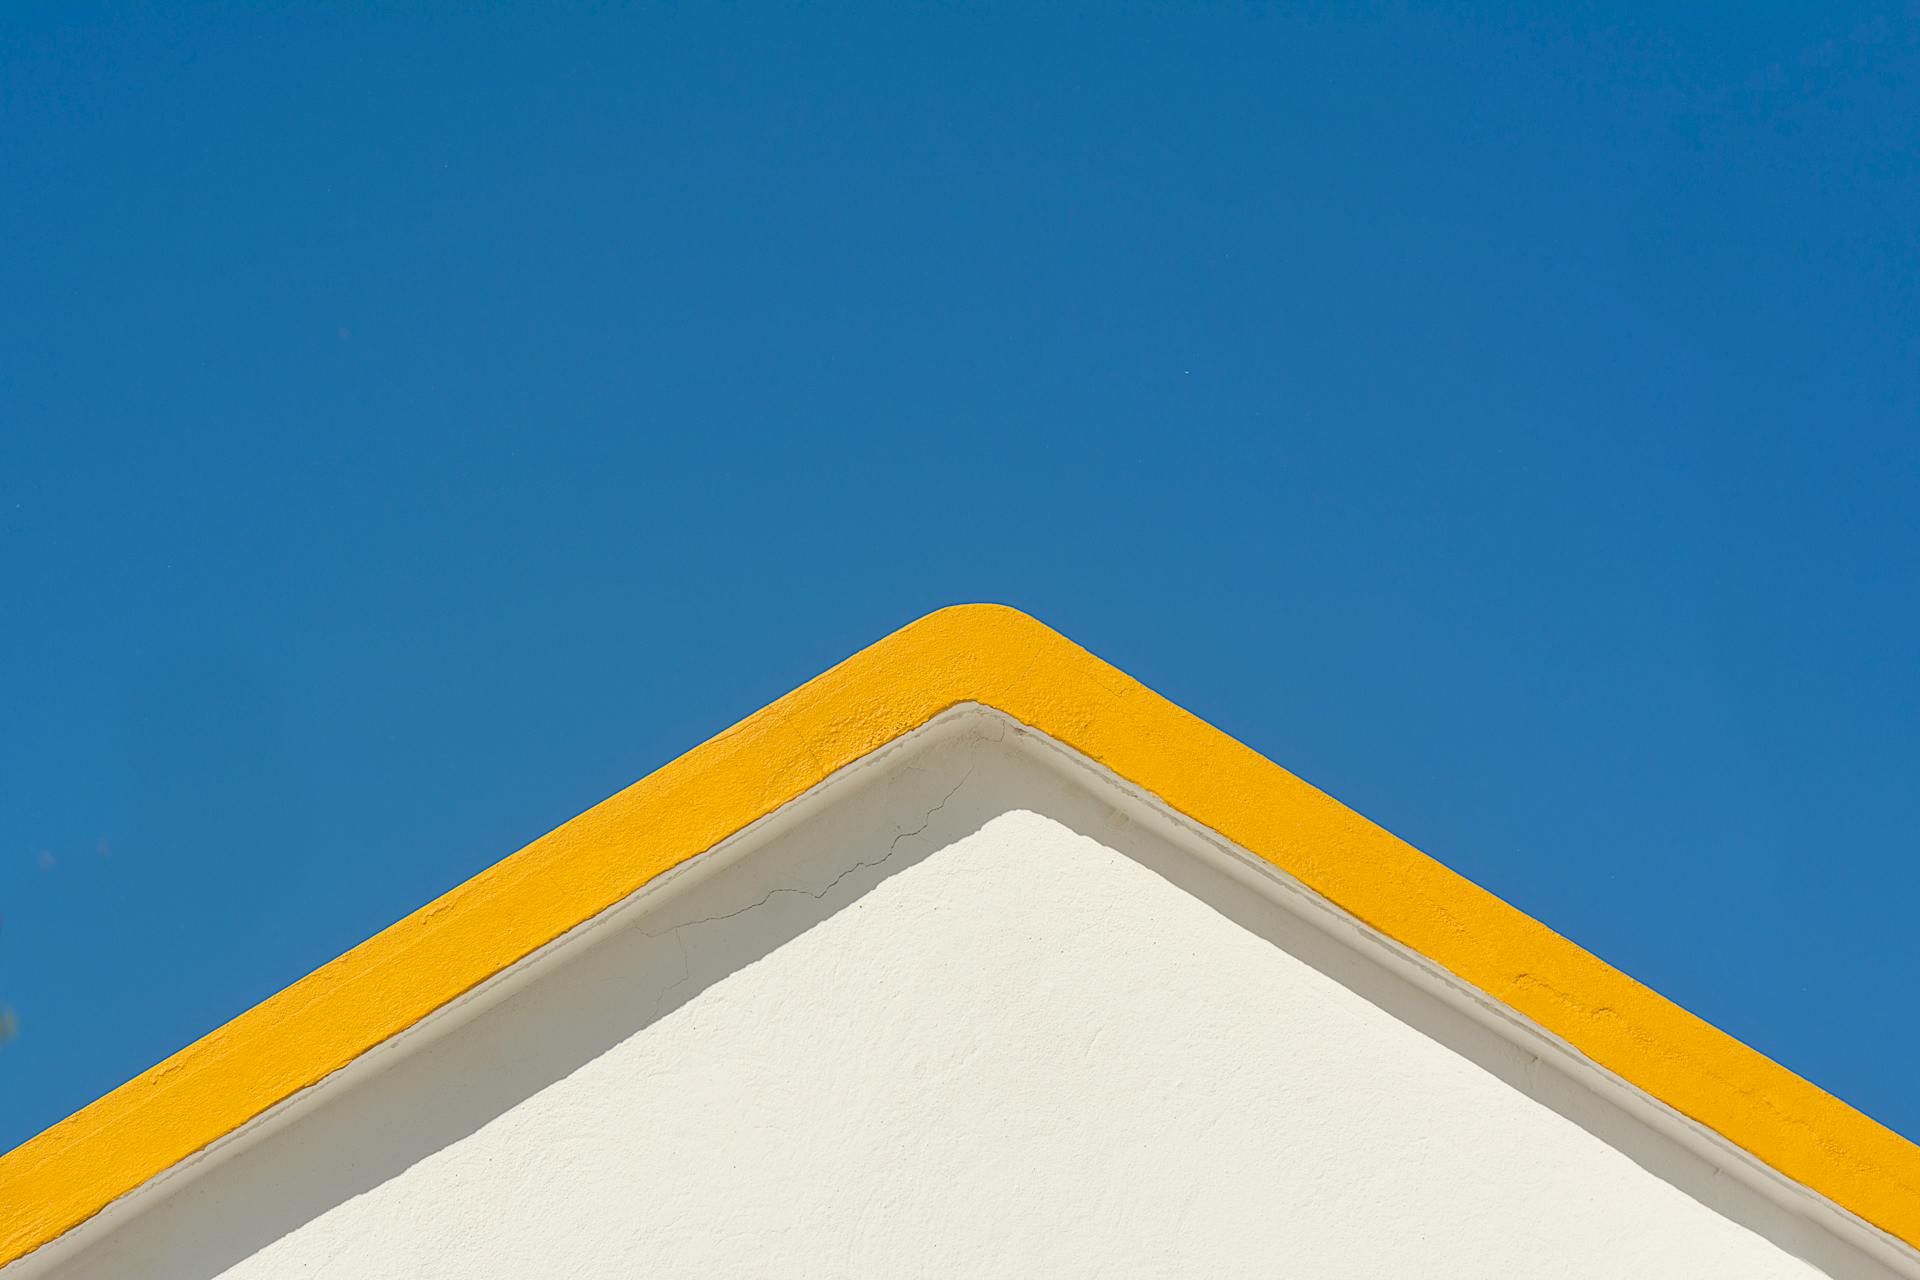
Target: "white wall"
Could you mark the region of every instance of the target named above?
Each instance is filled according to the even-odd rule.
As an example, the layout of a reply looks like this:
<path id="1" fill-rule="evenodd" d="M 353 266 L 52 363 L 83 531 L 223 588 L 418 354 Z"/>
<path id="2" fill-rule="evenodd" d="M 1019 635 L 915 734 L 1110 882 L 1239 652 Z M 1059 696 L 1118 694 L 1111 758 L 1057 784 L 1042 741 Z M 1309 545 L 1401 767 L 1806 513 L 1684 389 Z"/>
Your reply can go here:
<path id="1" fill-rule="evenodd" d="M 980 739 L 977 725 L 908 748 L 747 847 L 679 879 L 546 965 L 302 1110 L 68 1248 L 28 1262 L 64 1280 L 312 1277 L 1159 1275 L 1734 1278 L 1883 1274 L 1804 1221 L 1720 1188 L 1713 1171 L 1568 1080 L 1542 1081 L 1527 1052 L 1476 1029 L 1280 902 L 1206 869 L 1115 804 L 1018 751 Z"/>

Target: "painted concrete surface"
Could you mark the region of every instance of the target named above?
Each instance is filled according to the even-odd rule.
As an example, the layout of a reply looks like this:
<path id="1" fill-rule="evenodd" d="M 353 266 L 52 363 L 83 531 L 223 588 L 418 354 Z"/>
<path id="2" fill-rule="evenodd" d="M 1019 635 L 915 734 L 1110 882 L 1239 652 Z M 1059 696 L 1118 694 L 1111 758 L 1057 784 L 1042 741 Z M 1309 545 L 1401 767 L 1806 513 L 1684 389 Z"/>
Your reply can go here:
<path id="1" fill-rule="evenodd" d="M 204 1168 L 76 1254 L 28 1262 L 64 1280 L 108 1277 L 474 1277 L 684 1275 L 1137 1275 L 1794 1277 L 1883 1274 L 1757 1202 L 1716 1199 L 1717 1171 L 1695 1168 L 1601 1101 L 1538 1074 L 1524 1049 L 1475 1037 L 1339 939 L 1206 871 L 1125 813 L 972 732 L 923 744 L 735 861 L 704 868 L 429 1042 L 398 1048 L 379 1069 Z"/>

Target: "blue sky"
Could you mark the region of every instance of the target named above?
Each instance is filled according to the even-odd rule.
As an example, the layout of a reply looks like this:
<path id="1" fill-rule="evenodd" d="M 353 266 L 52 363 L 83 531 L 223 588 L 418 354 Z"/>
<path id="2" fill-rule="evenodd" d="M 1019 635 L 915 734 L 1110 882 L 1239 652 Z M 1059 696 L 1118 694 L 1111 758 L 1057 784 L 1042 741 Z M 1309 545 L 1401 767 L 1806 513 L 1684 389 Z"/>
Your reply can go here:
<path id="1" fill-rule="evenodd" d="M 1899 1130 L 1920 1138 L 1915 776 L 1920 775 L 1920 9 L 1803 5 L 1493 6 L 496 8 L 9 9 L 0 37 L 0 997 L 19 1021 L 0 1053 L 0 1148 L 27 1137 L 454 884 L 882 634 L 946 602 L 1019 605 L 1634 975 Z"/>

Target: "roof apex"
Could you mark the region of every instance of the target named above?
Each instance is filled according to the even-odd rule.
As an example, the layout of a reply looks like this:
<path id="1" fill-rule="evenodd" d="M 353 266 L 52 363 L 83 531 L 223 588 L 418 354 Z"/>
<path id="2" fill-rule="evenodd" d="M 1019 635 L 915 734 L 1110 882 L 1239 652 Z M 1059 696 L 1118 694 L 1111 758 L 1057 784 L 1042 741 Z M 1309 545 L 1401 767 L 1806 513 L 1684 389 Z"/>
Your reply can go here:
<path id="1" fill-rule="evenodd" d="M 1653 992 L 1018 610 L 988 603 L 945 607 L 888 636 L 485 871 L 0 1158 L 0 1267 L 21 1258 L 640 889 L 651 880 L 789 803 L 831 775 L 958 704 L 979 702 L 1048 735 L 1283 871 L 1366 924 L 1539 1025 L 1606 1070 L 1908 1246 L 1920 1248 L 1920 1148 Z"/>

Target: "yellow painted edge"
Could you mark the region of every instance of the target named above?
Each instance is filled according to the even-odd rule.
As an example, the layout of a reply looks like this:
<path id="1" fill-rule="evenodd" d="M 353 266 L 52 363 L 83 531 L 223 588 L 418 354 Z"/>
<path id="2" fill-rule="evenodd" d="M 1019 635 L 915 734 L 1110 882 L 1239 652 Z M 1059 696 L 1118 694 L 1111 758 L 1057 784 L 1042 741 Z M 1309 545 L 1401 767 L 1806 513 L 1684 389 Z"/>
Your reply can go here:
<path id="1" fill-rule="evenodd" d="M 939 611 L 886 638 L 429 904 L 0 1159 L 0 1267 L 82 1224 L 103 1208 L 687 860 L 800 795 L 830 774 L 963 701 L 986 704 L 1065 743 L 1299 880 L 1359 919 L 1518 1011 L 1613 1073 L 1894 1237 L 1920 1249 L 1920 1148 L 1594 957 L 1026 615 L 1003 607 L 972 604 Z"/>

